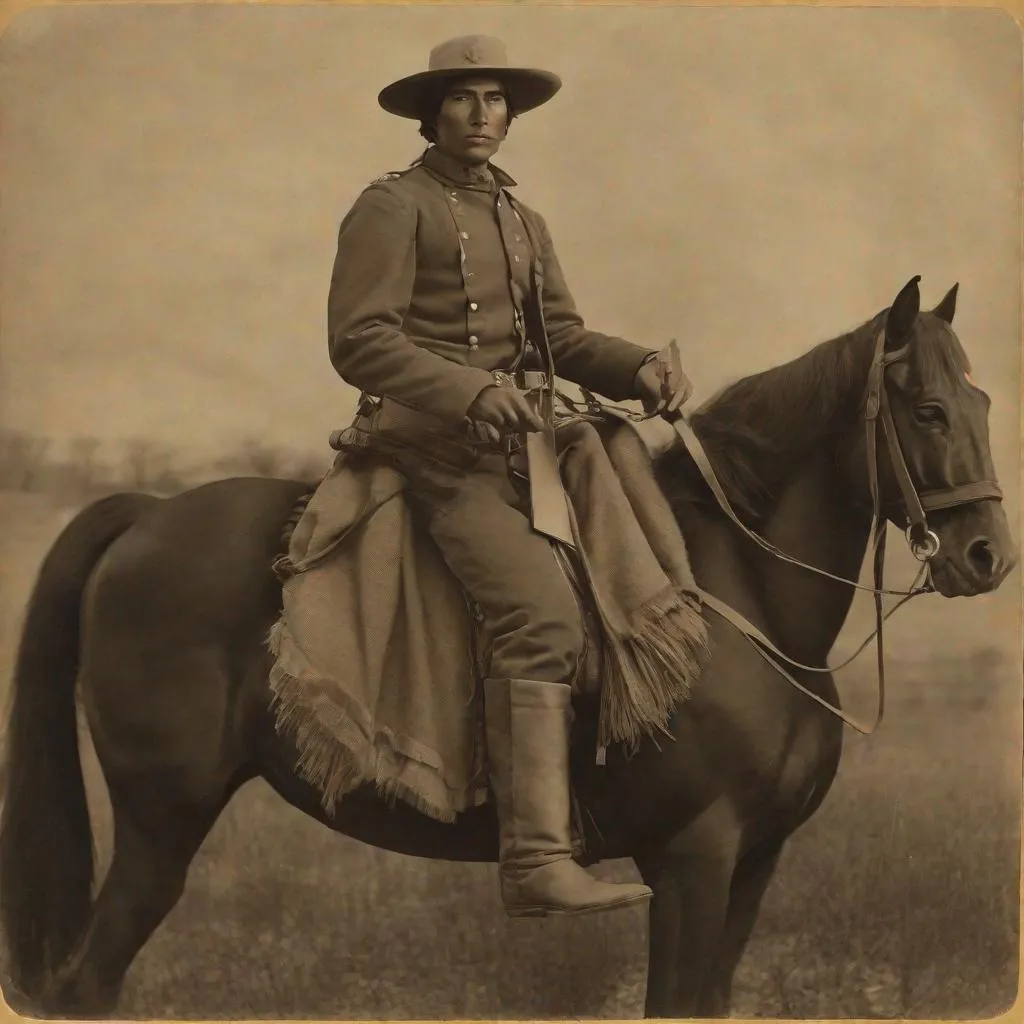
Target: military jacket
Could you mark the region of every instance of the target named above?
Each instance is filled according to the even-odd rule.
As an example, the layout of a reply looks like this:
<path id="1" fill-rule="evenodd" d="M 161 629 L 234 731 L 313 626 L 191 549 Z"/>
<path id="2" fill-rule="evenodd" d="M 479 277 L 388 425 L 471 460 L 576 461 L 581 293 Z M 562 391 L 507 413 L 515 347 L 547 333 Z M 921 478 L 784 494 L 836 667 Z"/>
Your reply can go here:
<path id="1" fill-rule="evenodd" d="M 343 379 L 366 394 L 389 397 L 454 424 L 461 422 L 480 390 L 494 382 L 491 371 L 510 368 L 521 354 L 525 337 L 546 333 L 557 375 L 616 401 L 633 399 L 633 378 L 650 349 L 586 328 L 567 286 L 544 218 L 508 193 L 515 182 L 497 167 L 467 168 L 433 146 L 416 167 L 380 178 L 362 192 L 341 222 L 328 299 L 329 352 L 332 364 Z"/>

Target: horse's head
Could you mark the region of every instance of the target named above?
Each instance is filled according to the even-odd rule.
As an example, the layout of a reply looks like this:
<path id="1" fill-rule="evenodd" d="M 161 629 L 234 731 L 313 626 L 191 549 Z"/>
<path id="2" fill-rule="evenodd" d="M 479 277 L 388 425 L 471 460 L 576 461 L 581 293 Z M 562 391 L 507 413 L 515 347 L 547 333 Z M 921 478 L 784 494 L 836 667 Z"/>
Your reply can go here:
<path id="1" fill-rule="evenodd" d="M 989 398 L 972 380 L 969 361 L 952 327 L 957 297 L 956 284 L 933 310 L 921 312 L 917 276 L 902 289 L 886 314 L 881 336 L 877 339 L 872 373 L 866 396 L 867 433 L 862 431 L 856 478 L 863 497 L 872 500 L 863 469 L 873 415 L 878 492 L 882 514 L 907 531 L 917 557 L 929 560 L 934 588 L 946 597 L 967 596 L 995 590 L 1014 567 L 1018 557 L 1002 502 L 990 448 L 988 424 Z"/>

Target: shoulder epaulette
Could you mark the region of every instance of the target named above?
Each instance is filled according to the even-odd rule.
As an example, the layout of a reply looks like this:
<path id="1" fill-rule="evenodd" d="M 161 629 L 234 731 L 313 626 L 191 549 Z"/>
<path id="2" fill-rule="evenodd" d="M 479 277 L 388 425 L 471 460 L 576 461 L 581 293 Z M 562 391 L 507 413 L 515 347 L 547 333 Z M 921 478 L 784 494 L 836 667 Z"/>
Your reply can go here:
<path id="1" fill-rule="evenodd" d="M 410 172 L 411 168 L 403 171 L 391 171 L 381 175 L 370 182 L 366 187 L 382 184 L 402 178 L 406 174 Z"/>

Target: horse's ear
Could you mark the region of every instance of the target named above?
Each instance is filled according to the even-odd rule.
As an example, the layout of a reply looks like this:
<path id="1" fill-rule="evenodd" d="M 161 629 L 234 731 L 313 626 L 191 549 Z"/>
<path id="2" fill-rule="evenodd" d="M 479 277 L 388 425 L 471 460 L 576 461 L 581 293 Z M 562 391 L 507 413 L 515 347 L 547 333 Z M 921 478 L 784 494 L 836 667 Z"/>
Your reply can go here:
<path id="1" fill-rule="evenodd" d="M 920 311 L 920 296 L 919 283 L 921 279 L 919 275 L 912 278 L 898 294 L 889 311 L 885 330 L 886 336 L 885 343 L 887 348 L 897 348 L 903 345 L 913 329 Z"/>
<path id="2" fill-rule="evenodd" d="M 933 310 L 932 313 L 948 324 L 952 323 L 955 314 L 958 289 L 960 283 L 956 282 L 941 301 Z"/>

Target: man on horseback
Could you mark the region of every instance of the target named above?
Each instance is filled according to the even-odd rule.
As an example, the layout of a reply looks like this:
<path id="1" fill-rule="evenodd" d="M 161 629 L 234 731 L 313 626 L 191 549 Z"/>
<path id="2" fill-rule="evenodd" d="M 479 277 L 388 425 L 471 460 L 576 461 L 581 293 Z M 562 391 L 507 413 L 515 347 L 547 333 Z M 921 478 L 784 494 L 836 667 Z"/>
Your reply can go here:
<path id="1" fill-rule="evenodd" d="M 407 497 L 490 630 L 490 660 L 484 691 L 488 763 L 500 824 L 500 879 L 505 909 L 510 916 L 586 912 L 637 904 L 653 895 L 645 885 L 609 884 L 595 879 L 571 857 L 569 762 L 570 687 L 583 658 L 585 639 L 580 607 L 547 537 L 537 527 L 537 517 L 559 520 L 560 487 L 541 487 L 544 450 L 523 442 L 551 425 L 543 393 L 551 390 L 553 372 L 615 401 L 637 399 L 651 412 L 667 400 L 656 351 L 586 329 L 566 286 L 544 220 L 509 194 L 514 181 L 491 162 L 513 118 L 550 100 L 562 83 L 550 72 L 509 67 L 501 41 L 474 35 L 448 41 L 432 49 L 428 70 L 402 79 L 382 90 L 378 102 L 390 113 L 418 121 L 429 148 L 410 169 L 381 177 L 361 193 L 341 224 L 328 301 L 329 352 L 340 377 L 363 393 L 360 444 L 386 454 L 408 480 Z M 525 498 L 510 469 L 528 450 L 531 498 Z"/>

